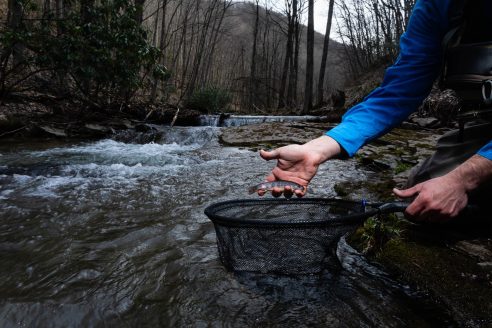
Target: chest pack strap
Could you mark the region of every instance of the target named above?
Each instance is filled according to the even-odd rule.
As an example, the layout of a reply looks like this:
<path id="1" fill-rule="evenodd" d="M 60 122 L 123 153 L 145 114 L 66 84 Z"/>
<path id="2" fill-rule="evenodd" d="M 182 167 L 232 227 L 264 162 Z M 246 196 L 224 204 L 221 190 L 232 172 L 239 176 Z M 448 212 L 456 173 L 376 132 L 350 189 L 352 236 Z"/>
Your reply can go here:
<path id="1" fill-rule="evenodd" d="M 448 23 L 449 29 L 443 38 L 441 43 L 442 51 L 442 61 L 441 74 L 439 80 L 439 86 L 444 89 L 444 84 L 446 65 L 446 58 L 449 47 L 454 43 L 458 43 L 458 35 L 464 30 L 465 16 L 465 10 L 468 0 L 452 0 L 449 7 L 448 12 Z"/>

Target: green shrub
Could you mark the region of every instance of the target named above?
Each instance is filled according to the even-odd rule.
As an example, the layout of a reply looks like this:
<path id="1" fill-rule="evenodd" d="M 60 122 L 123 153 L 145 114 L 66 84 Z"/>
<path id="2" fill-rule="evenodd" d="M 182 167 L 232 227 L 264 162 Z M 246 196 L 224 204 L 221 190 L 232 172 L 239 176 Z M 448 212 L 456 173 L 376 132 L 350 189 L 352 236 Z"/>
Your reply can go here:
<path id="1" fill-rule="evenodd" d="M 145 76 L 150 75 L 162 78 L 166 77 L 164 69 L 157 64 L 160 54 L 159 49 L 150 45 L 146 39 L 145 32 L 134 17 L 135 9 L 128 1 L 114 0 L 112 1 L 102 1 L 101 4 L 89 9 L 87 18 L 82 17 L 78 12 L 70 15 L 68 19 L 62 22 L 61 30 L 65 31 L 62 37 L 56 38 L 48 49 L 49 53 L 39 57 L 52 61 L 56 61 L 55 66 L 69 74 L 82 95 L 101 105 L 106 105 L 128 102 L 139 88 L 145 87 Z"/>
<path id="2" fill-rule="evenodd" d="M 400 238 L 403 232 L 403 225 L 401 220 L 394 214 L 389 214 L 387 215 L 383 215 L 379 217 L 369 217 L 364 223 L 363 227 L 359 228 L 357 234 L 359 238 L 358 242 L 362 249 L 361 249 L 364 254 L 374 253 L 381 250 L 385 244 L 391 240 L 395 240 Z"/>
<path id="3" fill-rule="evenodd" d="M 231 95 L 226 91 L 222 89 L 214 87 L 207 87 L 202 89 L 195 91 L 189 98 L 186 102 L 186 105 L 188 108 L 197 110 L 203 113 L 209 113 L 222 112 L 227 110 L 230 103 L 232 99 Z"/>
<path id="4" fill-rule="evenodd" d="M 61 20 L 51 15 L 38 22 L 4 30 L 0 37 L 0 46 L 8 51 L 16 44 L 21 43 L 27 49 L 24 66 L 32 71 L 18 70 L 16 74 L 29 74 L 40 71 L 50 71 L 70 94 L 94 105 L 102 107 L 129 102 L 137 92 L 147 86 L 151 76 L 161 81 L 169 77 L 166 69 L 159 64 L 160 50 L 149 43 L 144 30 L 135 18 L 136 7 L 126 0 L 103 0 L 88 8 L 83 17 L 79 9 L 71 11 Z M 13 90 L 7 81 L 0 81 L 0 87 L 6 92 Z M 3 71 L 9 71 L 4 64 Z M 9 63 L 6 59 L 3 63 Z"/>

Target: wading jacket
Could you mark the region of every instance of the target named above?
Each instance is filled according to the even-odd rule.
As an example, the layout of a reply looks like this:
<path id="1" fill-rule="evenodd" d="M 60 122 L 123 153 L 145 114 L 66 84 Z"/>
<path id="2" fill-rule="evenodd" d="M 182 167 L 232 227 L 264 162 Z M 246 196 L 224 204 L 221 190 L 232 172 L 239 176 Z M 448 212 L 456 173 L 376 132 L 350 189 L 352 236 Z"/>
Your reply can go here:
<path id="1" fill-rule="evenodd" d="M 347 153 L 351 157 L 366 143 L 382 135 L 399 124 L 418 108 L 430 92 L 433 84 L 440 72 L 442 59 L 442 39 L 450 28 L 448 16 L 452 0 L 418 0 L 414 8 L 406 30 L 400 40 L 400 53 L 394 64 L 386 70 L 385 76 L 381 86 L 372 91 L 362 102 L 352 108 L 344 115 L 340 124 L 325 134 L 336 140 Z M 492 140 L 479 150 L 478 154 L 492 161 Z M 483 8 L 484 12 L 491 17 L 488 22 L 492 21 L 492 1 L 482 1 L 481 5 L 489 8 Z"/>

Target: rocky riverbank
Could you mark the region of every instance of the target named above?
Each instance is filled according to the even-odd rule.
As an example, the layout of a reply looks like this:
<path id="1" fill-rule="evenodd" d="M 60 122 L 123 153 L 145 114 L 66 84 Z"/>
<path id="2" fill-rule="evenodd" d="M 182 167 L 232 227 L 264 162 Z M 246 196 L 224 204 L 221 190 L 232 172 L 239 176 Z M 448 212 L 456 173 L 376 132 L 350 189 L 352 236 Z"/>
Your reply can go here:
<path id="1" fill-rule="evenodd" d="M 431 296 L 435 301 L 448 309 L 450 315 L 462 326 L 492 326 L 492 254 L 491 223 L 473 220 L 438 226 L 415 225 L 399 219 L 373 218 L 349 238 L 352 244 L 374 261 L 380 264 L 402 281 Z M 119 141 L 145 143 L 151 142 L 158 132 L 151 124 L 170 124 L 176 116 L 175 124 L 191 124 L 200 113 L 181 109 L 177 116 L 177 108 L 170 106 L 139 107 L 122 109 L 106 113 L 80 110 L 68 113 L 63 111 L 69 104 L 62 106 L 55 104 L 24 101 L 0 106 L 0 137 L 27 138 L 37 137 L 90 139 L 111 136 Z M 441 120 L 430 117 L 424 118 L 413 116 L 399 128 L 361 149 L 355 157 L 347 160 L 365 172 L 371 172 L 368 179 L 343 181 L 332 186 L 339 198 L 360 199 L 364 197 L 382 201 L 394 200 L 391 190 L 394 186 L 403 187 L 411 169 L 433 152 L 436 140 L 446 131 Z M 303 143 L 319 136 L 335 125 L 328 123 L 292 123 L 270 123 L 226 128 L 222 129 L 219 139 L 223 146 L 244 148 L 253 150 L 273 148 L 292 143 Z"/>
<path id="2" fill-rule="evenodd" d="M 110 108 L 104 111 L 84 107 L 77 103 L 46 98 L 32 97 L 24 97 L 0 104 L 0 138 L 14 137 L 19 138 L 31 138 L 48 137 L 63 138 L 96 139 L 110 136 L 122 130 L 129 130 L 144 131 L 149 129 L 147 124 L 160 124 L 197 125 L 200 112 L 191 109 L 181 108 L 168 104 L 140 104 L 122 108 Z"/>
<path id="3" fill-rule="evenodd" d="M 450 224 L 432 225 L 416 225 L 403 220 L 403 214 L 387 218 L 374 218 L 370 220 L 349 238 L 351 243 L 372 260 L 383 266 L 399 280 L 430 296 L 438 303 L 445 307 L 460 326 L 471 327 L 492 327 L 492 254 L 491 223 L 471 217 Z M 354 161 L 359 168 L 373 173 L 367 180 L 347 181 L 336 184 L 334 188 L 339 197 L 349 199 L 359 199 L 364 196 L 383 201 L 395 201 L 391 191 L 394 186 L 404 187 L 411 169 L 433 153 L 436 141 L 447 129 L 423 129 L 418 125 L 437 126 L 431 119 L 421 120 L 416 117 L 399 128 L 362 148 L 355 157 L 346 161 Z M 224 146 L 244 147 L 248 149 L 273 148 L 292 143 L 303 143 L 321 135 L 333 125 L 323 123 L 272 123 L 223 129 L 220 140 Z"/>

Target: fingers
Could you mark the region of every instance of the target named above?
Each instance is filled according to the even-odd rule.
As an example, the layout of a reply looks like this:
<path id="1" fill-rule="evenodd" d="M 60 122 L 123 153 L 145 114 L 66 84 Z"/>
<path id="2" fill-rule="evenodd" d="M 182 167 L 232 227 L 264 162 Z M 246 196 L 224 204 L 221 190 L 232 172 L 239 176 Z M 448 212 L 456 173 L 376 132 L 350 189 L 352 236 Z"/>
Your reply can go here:
<path id="1" fill-rule="evenodd" d="M 274 159 L 279 159 L 280 156 L 280 152 L 277 150 L 279 149 L 277 149 L 270 151 L 260 150 L 260 156 L 264 159 L 268 161 Z"/>
<path id="2" fill-rule="evenodd" d="M 436 196 L 429 192 L 429 190 L 423 189 L 414 200 L 407 208 L 405 212 L 405 216 L 412 221 L 423 222 L 440 223 L 448 221 L 458 216 L 459 213 L 466 205 L 467 200 L 462 200 L 436 199 Z"/>
<path id="3" fill-rule="evenodd" d="M 294 191 L 290 186 L 286 186 L 284 189 L 284 197 L 287 198 L 291 198 L 294 192 Z"/>
<path id="4" fill-rule="evenodd" d="M 307 189 L 305 186 L 303 190 L 296 189 L 294 190 L 291 186 L 287 186 L 283 188 L 279 187 L 275 187 L 271 190 L 272 196 L 277 198 L 283 195 L 284 195 L 285 198 L 291 198 L 294 194 L 298 197 L 303 197 L 305 194 Z M 264 196 L 270 190 L 259 189 L 257 192 L 258 196 Z"/>
<path id="5" fill-rule="evenodd" d="M 402 190 L 400 190 L 396 188 L 393 189 L 393 193 L 399 197 L 402 198 L 408 198 L 414 196 L 420 192 L 422 187 L 421 183 L 416 185 L 410 188 Z"/>
<path id="6" fill-rule="evenodd" d="M 405 212 L 405 216 L 409 219 L 413 221 L 420 221 L 426 218 L 422 215 L 422 211 L 426 208 L 425 203 L 417 196 L 411 204 L 407 208 Z M 410 188 L 401 190 L 396 188 L 393 189 L 393 193 L 397 196 L 401 198 L 407 198 L 412 197 L 419 194 L 421 190 L 421 184 L 418 184 Z"/>
<path id="7" fill-rule="evenodd" d="M 282 191 L 282 189 L 278 187 L 274 187 L 272 190 L 272 196 L 277 198 L 281 196 L 282 194 L 283 189 Z"/>
<path id="8" fill-rule="evenodd" d="M 306 194 L 307 190 L 307 186 L 304 186 L 304 188 L 302 190 L 296 189 L 294 192 L 296 196 L 300 198 L 301 197 L 302 197 Z"/>
<path id="9" fill-rule="evenodd" d="M 422 221 L 426 219 L 426 217 L 430 214 L 427 209 L 427 211 L 425 211 L 427 208 L 427 203 L 426 203 L 419 194 L 410 204 L 407 208 L 405 212 L 406 217 L 414 221 Z M 409 197 L 411 196 L 407 196 L 405 197 Z"/>

